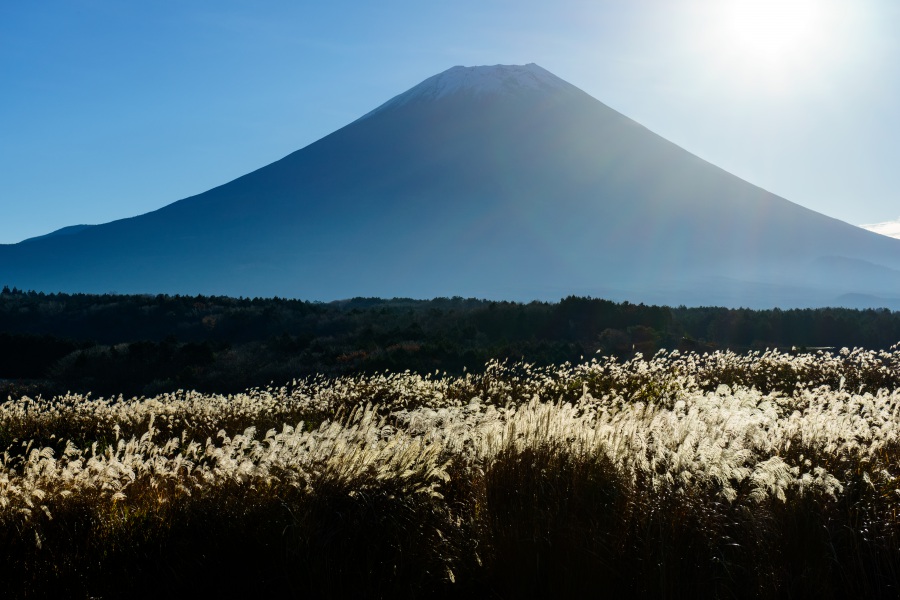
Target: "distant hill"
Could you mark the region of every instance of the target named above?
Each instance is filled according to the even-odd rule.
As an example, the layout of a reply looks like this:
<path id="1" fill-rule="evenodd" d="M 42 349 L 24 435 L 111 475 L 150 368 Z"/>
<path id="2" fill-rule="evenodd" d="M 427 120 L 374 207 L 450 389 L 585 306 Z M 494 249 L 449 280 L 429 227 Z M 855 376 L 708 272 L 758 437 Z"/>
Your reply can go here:
<path id="1" fill-rule="evenodd" d="M 536 65 L 454 68 L 428 79 L 338 131 L 274 163 L 221 186 L 147 214 L 0 247 L 0 284 L 45 291 L 208 294 L 294 297 L 320 301 L 361 296 L 430 298 L 455 295 L 509 300 L 556 299 L 572 294 L 663 304 L 787 307 L 870 304 L 872 297 L 891 306 L 900 306 L 900 242 L 816 213 L 762 190 L 688 153 Z"/>
<path id="2" fill-rule="evenodd" d="M 83 224 L 79 225 L 68 226 L 43 235 L 30 238 L 22 241 L 22 243 L 28 243 L 56 236 L 71 235 L 81 232 L 86 229 L 92 227 L 91 225 L 86 225 Z"/>

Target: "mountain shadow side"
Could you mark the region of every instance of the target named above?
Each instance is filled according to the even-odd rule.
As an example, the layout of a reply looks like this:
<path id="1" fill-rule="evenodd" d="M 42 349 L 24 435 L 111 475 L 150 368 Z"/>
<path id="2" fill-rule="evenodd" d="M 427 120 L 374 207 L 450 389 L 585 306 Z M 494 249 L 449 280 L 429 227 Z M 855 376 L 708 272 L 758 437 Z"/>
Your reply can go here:
<path id="1" fill-rule="evenodd" d="M 76 292 L 168 293 L 295 297 L 320 300 L 365 296 L 430 298 L 455 295 L 514 300 L 557 299 L 570 293 L 666 304 L 799 307 L 854 303 L 854 298 L 877 298 L 900 305 L 900 241 L 871 233 L 791 203 L 719 169 L 658 136 L 535 64 L 520 66 L 456 67 L 430 78 L 345 127 L 276 162 L 219 187 L 136 217 L 0 247 L 0 281 L 25 289 Z"/>

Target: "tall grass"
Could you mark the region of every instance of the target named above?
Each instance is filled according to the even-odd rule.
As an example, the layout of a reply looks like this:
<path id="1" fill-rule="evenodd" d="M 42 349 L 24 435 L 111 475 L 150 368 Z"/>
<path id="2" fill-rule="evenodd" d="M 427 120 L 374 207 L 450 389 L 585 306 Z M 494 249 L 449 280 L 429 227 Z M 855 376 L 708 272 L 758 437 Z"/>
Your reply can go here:
<path id="1" fill-rule="evenodd" d="M 834 354 L 664 354 L 619 363 L 610 359 L 543 369 L 524 364 L 490 363 L 483 374 L 457 377 L 405 373 L 296 381 L 290 385 L 223 397 L 184 392 L 151 398 L 103 399 L 71 395 L 50 399 L 18 397 L 0 405 L 0 576 L 14 597 L 79 596 L 125 597 L 276 592 L 295 597 L 547 596 L 576 595 L 666 598 L 897 597 L 900 583 L 900 372 L 900 350 L 887 352 L 845 351 Z"/>

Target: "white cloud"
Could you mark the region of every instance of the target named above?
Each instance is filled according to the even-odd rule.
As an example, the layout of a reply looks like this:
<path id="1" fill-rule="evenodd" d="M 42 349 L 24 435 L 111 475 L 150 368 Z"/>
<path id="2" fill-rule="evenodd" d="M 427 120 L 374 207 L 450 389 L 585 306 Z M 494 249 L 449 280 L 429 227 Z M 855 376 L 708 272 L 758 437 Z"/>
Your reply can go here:
<path id="1" fill-rule="evenodd" d="M 886 236 L 900 239 L 900 217 L 896 220 L 883 222 L 879 223 L 859 225 L 863 228 Z"/>

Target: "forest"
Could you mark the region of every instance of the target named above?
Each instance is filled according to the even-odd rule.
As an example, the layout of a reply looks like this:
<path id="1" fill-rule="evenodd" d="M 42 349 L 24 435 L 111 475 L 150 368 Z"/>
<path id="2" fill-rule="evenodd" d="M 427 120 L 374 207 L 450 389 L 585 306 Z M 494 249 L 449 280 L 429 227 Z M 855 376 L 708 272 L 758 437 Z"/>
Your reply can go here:
<path id="1" fill-rule="evenodd" d="M 900 340 L 900 313 L 887 310 L 815 309 L 763 310 L 650 306 L 571 296 L 556 302 L 515 303 L 453 297 L 427 300 L 362 298 L 326 303 L 277 298 L 236 298 L 207 296 L 47 294 L 4 287 L 0 293 L 0 397 L 28 394 L 50 396 L 68 391 L 104 395 L 151 395 L 185 388 L 214 393 L 232 393 L 318 374 L 331 376 L 406 371 L 422 374 L 438 371 L 454 375 L 480 370 L 490 360 L 526 361 L 538 365 L 576 363 L 599 354 L 626 360 L 640 353 L 647 357 L 662 349 L 699 352 L 777 349 L 787 352 L 848 347 L 886 349 Z"/>

